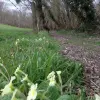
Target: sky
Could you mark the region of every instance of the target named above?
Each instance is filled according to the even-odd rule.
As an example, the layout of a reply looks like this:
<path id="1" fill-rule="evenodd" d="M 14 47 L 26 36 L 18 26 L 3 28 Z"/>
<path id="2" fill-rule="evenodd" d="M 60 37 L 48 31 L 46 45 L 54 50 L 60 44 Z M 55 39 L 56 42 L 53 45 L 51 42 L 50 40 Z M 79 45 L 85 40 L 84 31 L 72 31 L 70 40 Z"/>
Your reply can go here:
<path id="1" fill-rule="evenodd" d="M 15 0 L 1 0 L 5 2 L 7 7 L 9 7 L 10 9 L 16 9 L 16 7 L 19 8 L 18 4 L 16 4 Z M 15 7 L 13 4 L 15 4 L 17 6 Z M 10 1 L 12 1 L 10 2 Z M 13 2 L 11 3 L 11 2 Z M 13 4 L 12 4 L 13 3 Z"/>
<path id="2" fill-rule="evenodd" d="M 100 0 L 95 0 L 96 3 L 99 3 L 100 1 Z"/>

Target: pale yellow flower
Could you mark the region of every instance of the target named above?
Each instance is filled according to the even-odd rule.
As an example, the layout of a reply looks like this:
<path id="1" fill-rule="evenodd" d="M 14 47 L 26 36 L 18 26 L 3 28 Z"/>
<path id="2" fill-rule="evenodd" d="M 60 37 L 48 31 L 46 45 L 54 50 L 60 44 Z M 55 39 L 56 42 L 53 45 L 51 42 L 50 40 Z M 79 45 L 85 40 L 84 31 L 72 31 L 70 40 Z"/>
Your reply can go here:
<path id="1" fill-rule="evenodd" d="M 12 83 L 14 79 L 15 81 L 15 76 L 12 76 L 10 81 L 9 84 L 8 84 L 4 87 L 5 88 L 1 90 L 2 92 L 2 96 L 4 96 L 6 94 L 12 93 L 13 91 L 13 84 Z"/>
<path id="2" fill-rule="evenodd" d="M 35 100 L 37 96 L 37 84 L 33 84 L 31 87 L 27 97 L 27 100 Z"/>
<path id="3" fill-rule="evenodd" d="M 49 85 L 50 86 L 55 86 L 56 82 L 55 77 L 51 77 L 53 78 L 50 78 L 49 82 L 50 80 Z"/>
<path id="4" fill-rule="evenodd" d="M 55 72 L 53 71 L 50 73 L 49 74 L 47 77 L 48 80 L 51 78 L 55 76 Z"/>
<path id="5" fill-rule="evenodd" d="M 17 77 L 17 73 L 20 71 L 20 67 L 21 67 L 19 64 L 19 68 L 18 66 L 14 73 Z"/>
<path id="6" fill-rule="evenodd" d="M 39 38 L 39 41 L 42 41 L 42 38 Z"/>
<path id="7" fill-rule="evenodd" d="M 61 71 L 56 71 L 59 76 L 61 73 Z"/>
<path id="8" fill-rule="evenodd" d="M 50 82 L 49 81 L 49 86 L 55 86 L 56 82 L 55 77 L 55 72 L 53 70 L 47 77 L 47 78 Z"/>
<path id="9" fill-rule="evenodd" d="M 18 38 L 15 43 L 16 47 L 17 46 L 20 40 Z"/>
<path id="10" fill-rule="evenodd" d="M 46 39 L 46 37 L 43 37 L 43 39 Z"/>
<path id="11" fill-rule="evenodd" d="M 25 77 L 21 80 L 21 82 L 29 80 L 28 79 L 28 75 L 26 73 Z"/>

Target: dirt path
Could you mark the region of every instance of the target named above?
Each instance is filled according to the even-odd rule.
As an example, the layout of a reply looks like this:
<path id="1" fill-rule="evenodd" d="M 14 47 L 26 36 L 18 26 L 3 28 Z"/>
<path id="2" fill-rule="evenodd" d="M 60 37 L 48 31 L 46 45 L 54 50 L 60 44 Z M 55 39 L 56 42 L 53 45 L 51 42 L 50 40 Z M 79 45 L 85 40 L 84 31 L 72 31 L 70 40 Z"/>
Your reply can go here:
<path id="1" fill-rule="evenodd" d="M 99 41 L 100 39 L 100 38 L 92 38 L 94 37 L 90 38 L 90 37 L 79 40 L 77 37 L 74 41 L 74 37 L 72 37 L 71 35 L 59 34 L 55 33 L 57 32 L 52 32 L 51 35 L 53 37 L 60 42 L 61 46 L 62 46 L 62 50 L 61 52 L 64 56 L 69 58 L 80 62 L 83 63 L 85 72 L 85 81 L 87 89 L 87 92 L 91 94 L 90 95 L 94 94 L 95 93 L 100 93 L 100 46 L 93 44 L 91 43 L 95 41 L 95 43 Z M 82 45 L 81 43 L 82 41 Z"/>

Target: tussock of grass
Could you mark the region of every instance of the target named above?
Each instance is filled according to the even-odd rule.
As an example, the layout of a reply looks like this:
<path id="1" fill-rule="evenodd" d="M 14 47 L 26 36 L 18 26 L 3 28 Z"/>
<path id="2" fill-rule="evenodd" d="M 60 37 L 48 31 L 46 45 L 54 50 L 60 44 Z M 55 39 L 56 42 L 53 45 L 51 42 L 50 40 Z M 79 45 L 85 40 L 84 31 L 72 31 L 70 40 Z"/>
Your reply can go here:
<path id="1" fill-rule="evenodd" d="M 32 80 L 35 84 L 36 82 L 40 84 L 43 80 L 45 80 L 47 76 L 51 71 L 55 71 L 60 70 L 62 71 L 63 84 L 65 84 L 64 87 L 64 92 L 67 94 L 76 94 L 79 92 L 76 90 L 84 88 L 83 78 L 82 71 L 82 65 L 76 62 L 64 58 L 59 54 L 59 50 L 60 48 L 57 42 L 51 38 L 50 38 L 46 32 L 41 32 L 37 35 L 31 34 L 25 34 L 26 30 L 13 27 L 3 25 L 2 27 L 0 24 L 0 54 L 1 60 L 0 58 L 0 63 L 3 63 L 7 70 L 9 72 L 7 73 L 4 68 L 0 66 L 0 70 L 5 74 L 8 79 L 9 79 L 10 76 L 12 76 L 16 68 L 20 65 L 22 70 L 29 75 L 30 80 Z M 6 78 L 0 74 L 0 89 L 4 87 L 4 85 L 8 82 Z M 16 46 L 16 43 L 17 39 L 19 39 L 19 40 Z M 28 29 L 27 31 L 29 32 L 32 31 Z"/>

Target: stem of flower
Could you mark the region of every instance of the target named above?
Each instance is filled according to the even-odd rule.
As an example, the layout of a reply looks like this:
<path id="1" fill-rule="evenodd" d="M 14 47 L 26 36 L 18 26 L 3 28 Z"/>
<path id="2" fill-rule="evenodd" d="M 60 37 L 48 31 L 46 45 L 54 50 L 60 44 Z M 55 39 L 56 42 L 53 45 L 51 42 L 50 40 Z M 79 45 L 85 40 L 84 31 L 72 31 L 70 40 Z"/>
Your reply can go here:
<path id="1" fill-rule="evenodd" d="M 62 95 L 63 94 L 63 90 L 61 89 L 63 89 L 61 76 L 59 74 L 58 76 L 60 84 L 61 88 L 60 86 L 61 94 Z"/>

